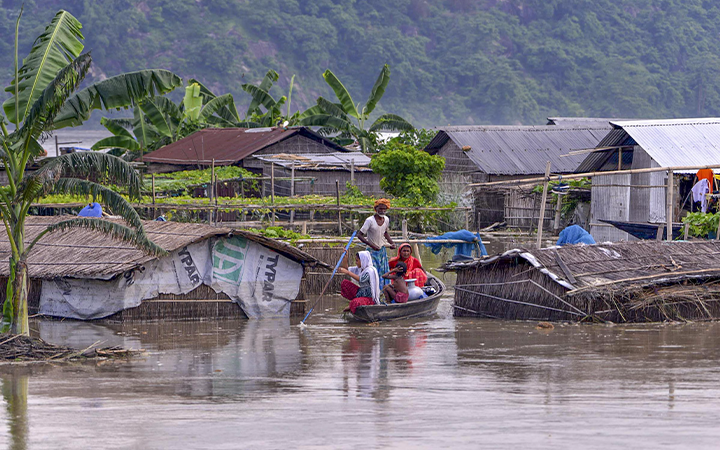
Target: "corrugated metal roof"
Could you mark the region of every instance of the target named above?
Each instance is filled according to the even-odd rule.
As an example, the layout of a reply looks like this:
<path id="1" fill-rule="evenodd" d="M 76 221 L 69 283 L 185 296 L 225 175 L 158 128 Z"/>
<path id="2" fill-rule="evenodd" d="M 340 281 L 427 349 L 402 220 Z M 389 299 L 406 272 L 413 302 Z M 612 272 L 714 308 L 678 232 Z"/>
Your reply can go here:
<path id="1" fill-rule="evenodd" d="M 279 127 L 273 128 L 246 129 L 242 128 L 211 128 L 200 130 L 182 139 L 145 155 L 143 159 L 145 162 L 184 165 L 210 165 L 214 159 L 216 165 L 227 165 L 234 164 L 253 154 L 267 147 L 299 134 L 322 143 L 334 151 L 345 151 L 347 150 L 307 128 L 303 127 L 285 129 Z"/>
<path id="2" fill-rule="evenodd" d="M 352 152 L 338 153 L 294 155 L 290 154 L 266 155 L 255 156 L 255 158 L 267 162 L 271 162 L 284 167 L 290 167 L 295 163 L 296 168 L 301 169 L 307 168 L 311 166 L 315 169 L 346 167 L 349 169 L 352 161 L 357 169 L 368 167 L 372 158 L 360 152 Z"/>
<path id="3" fill-rule="evenodd" d="M 608 129 L 612 129 L 610 122 L 618 120 L 623 120 L 625 119 L 602 118 L 580 117 L 548 117 L 547 125 L 566 126 L 571 126 L 575 127 L 580 126 L 590 126 L 595 128 L 599 128 L 603 127 Z"/>
<path id="4" fill-rule="evenodd" d="M 692 118 L 688 119 L 618 121 L 611 122 L 616 128 L 599 143 L 598 147 L 636 144 L 642 147 L 660 167 L 720 164 L 720 118 Z M 598 152 L 588 155 L 578 168 L 577 172 L 588 172 L 596 170 L 602 165 L 607 157 L 607 152 Z"/>
<path id="5" fill-rule="evenodd" d="M 543 174 L 547 160 L 551 162 L 551 170 L 555 173 L 572 173 L 584 159 L 586 155 L 565 156 L 569 151 L 596 147 L 609 131 L 609 127 L 562 127 L 555 125 L 543 126 L 472 126 L 439 128 L 440 132 L 424 150 L 434 154 L 450 139 L 460 147 L 470 146 L 467 156 L 484 172 L 495 175 L 524 175 Z"/>
<path id="6" fill-rule="evenodd" d="M 611 150 L 606 150 L 588 154 L 574 172 L 581 173 L 590 172 L 598 170 L 605 165 L 607 161 L 615 151 Z M 621 128 L 614 128 L 597 145 L 598 148 L 609 147 L 624 145 L 634 145 L 637 143 Z M 623 156 L 623 160 L 633 153 L 631 152 L 624 152 Z"/>

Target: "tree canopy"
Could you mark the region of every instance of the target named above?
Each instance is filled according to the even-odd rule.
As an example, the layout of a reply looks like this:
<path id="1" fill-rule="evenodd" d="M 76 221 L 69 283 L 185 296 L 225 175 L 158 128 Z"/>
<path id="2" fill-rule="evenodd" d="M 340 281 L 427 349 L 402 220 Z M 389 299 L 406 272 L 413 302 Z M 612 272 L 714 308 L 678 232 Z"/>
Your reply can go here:
<path id="1" fill-rule="evenodd" d="M 321 74 L 329 68 L 352 93 L 365 98 L 371 91 L 379 67 L 389 63 L 394 77 L 372 119 L 390 111 L 418 126 L 483 123 L 542 123 L 547 115 L 640 118 L 720 115 L 720 55 L 720 4 L 710 0 L 512 0 L 487 2 L 464 0 L 203 0 L 93 0 L 26 0 L 26 19 L 21 25 L 21 54 L 27 54 L 33 41 L 60 7 L 71 11 L 83 24 L 87 47 L 93 51 L 93 77 L 150 67 L 164 67 L 185 78 L 198 78 L 215 92 L 232 93 L 243 112 L 252 99 L 242 92 L 242 84 L 258 84 L 270 68 L 282 75 L 270 91 L 275 99 L 287 94 L 291 76 L 296 73 L 291 112 L 314 106 L 316 97 L 334 98 Z M 11 37 L 19 1 L 6 1 L 0 7 L 0 32 Z M 13 47 L 10 38 L 0 42 L 1 80 L 11 79 Z"/>

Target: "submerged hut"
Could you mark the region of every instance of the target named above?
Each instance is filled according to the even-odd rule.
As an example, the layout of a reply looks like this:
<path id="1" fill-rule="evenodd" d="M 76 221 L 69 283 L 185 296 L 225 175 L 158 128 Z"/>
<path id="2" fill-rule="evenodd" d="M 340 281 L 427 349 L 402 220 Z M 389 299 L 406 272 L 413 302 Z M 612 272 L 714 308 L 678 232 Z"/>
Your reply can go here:
<path id="1" fill-rule="evenodd" d="M 457 272 L 454 303 L 454 315 L 516 320 L 642 322 L 700 320 L 720 319 L 720 262 L 716 262 L 720 249 L 720 241 L 669 242 L 651 241 L 584 245 L 572 245 L 530 250 L 516 249 L 494 256 L 463 263 L 449 263 L 444 269 Z"/>
<path id="2" fill-rule="evenodd" d="M 550 160 L 552 173 L 573 173 L 585 156 L 567 155 L 571 150 L 595 147 L 611 129 L 610 124 L 602 119 L 589 119 L 590 123 L 578 125 L 506 126 L 462 126 L 440 127 L 437 134 L 424 150 L 443 157 L 446 162 L 441 187 L 447 190 L 465 189 L 468 183 L 479 183 L 530 178 L 544 175 L 546 162 Z M 475 217 L 479 217 L 479 226 L 486 226 L 498 222 L 508 221 L 508 227 L 520 226 L 532 218 L 535 211 L 539 209 L 537 196 L 526 195 L 514 189 L 481 188 L 474 189 Z M 546 219 L 548 228 L 553 218 L 552 208 L 547 208 Z"/>
<path id="3" fill-rule="evenodd" d="M 74 229 L 46 235 L 40 239 L 28 258 L 28 274 L 30 279 L 29 308 L 32 314 L 86 320 L 107 318 L 113 320 L 202 319 L 211 318 L 287 316 L 292 313 L 303 314 L 305 301 L 297 298 L 306 267 L 327 266 L 315 258 L 289 245 L 253 233 L 190 223 L 146 221 L 143 225 L 149 238 L 168 252 L 166 256 L 152 257 L 130 245 L 90 230 Z M 71 216 L 40 217 L 31 215 L 26 222 L 26 239 L 31 240 L 50 224 L 66 219 Z M 10 251 L 7 236 L 3 233 L 0 237 L 0 252 L 7 255 Z M 0 267 L 0 278 L 5 284 L 9 275 L 9 266 L 3 263 Z M 0 296 L 4 301 L 5 290 L 1 289 Z"/>
<path id="4" fill-rule="evenodd" d="M 264 155 L 255 157 L 264 163 L 263 176 L 266 180 L 266 192 L 270 191 L 270 176 L 283 179 L 275 182 L 275 195 L 284 196 L 297 195 L 301 196 L 314 194 L 321 195 L 335 196 L 338 184 L 341 193 L 345 193 L 347 183 L 354 185 L 366 196 L 382 196 L 385 192 L 379 187 L 382 176 L 373 172 L 369 167 L 371 158 L 367 155 L 359 152 L 338 152 L 322 154 L 290 154 Z M 293 182 L 296 178 L 302 180 Z"/>

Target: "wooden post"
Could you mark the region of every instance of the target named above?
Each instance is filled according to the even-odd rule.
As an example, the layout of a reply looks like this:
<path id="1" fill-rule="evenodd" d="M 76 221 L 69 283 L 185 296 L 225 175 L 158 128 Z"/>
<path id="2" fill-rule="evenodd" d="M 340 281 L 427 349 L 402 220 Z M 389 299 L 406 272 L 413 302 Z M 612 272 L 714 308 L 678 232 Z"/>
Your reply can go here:
<path id="1" fill-rule="evenodd" d="M 338 210 L 338 226 L 339 236 L 342 236 L 342 224 L 341 220 L 340 201 L 339 180 L 336 180 L 336 195 Z"/>
<path id="2" fill-rule="evenodd" d="M 404 240 L 408 240 L 407 219 L 403 219 L 402 222 L 402 239 Z"/>
<path id="3" fill-rule="evenodd" d="M 470 214 L 469 210 L 465 210 L 465 229 L 468 230 L 469 230 L 470 226 Z"/>
<path id="4" fill-rule="evenodd" d="M 291 166 L 291 179 L 290 194 L 291 198 L 295 196 L 295 162 L 293 159 Z M 290 225 L 294 224 L 294 219 L 295 211 L 294 209 L 290 211 Z"/>
<path id="5" fill-rule="evenodd" d="M 274 167 L 274 163 L 271 162 L 271 204 L 274 205 L 275 193 L 275 184 Z M 273 207 L 271 210 L 271 222 L 272 226 L 275 226 L 275 210 Z"/>
<path id="6" fill-rule="evenodd" d="M 481 214 L 482 213 L 478 212 L 477 217 L 477 223 L 478 233 L 480 232 L 481 228 Z"/>
<path id="7" fill-rule="evenodd" d="M 657 242 L 658 241 L 661 241 L 663 236 L 665 225 L 661 224 L 658 226 L 656 237 Z"/>
<path id="8" fill-rule="evenodd" d="M 557 196 L 557 200 L 555 210 L 555 216 L 554 220 L 553 229 L 554 233 L 557 234 L 559 230 L 560 226 L 561 214 L 561 209 L 562 201 L 564 196 L 558 194 Z"/>
<path id="9" fill-rule="evenodd" d="M 306 235 L 307 233 L 307 221 L 303 221 L 302 223 L 301 230 L 301 234 Z"/>
<path id="10" fill-rule="evenodd" d="M 151 174 L 151 186 L 152 194 L 153 214 L 153 219 L 157 218 L 156 217 L 156 210 L 155 206 L 156 202 L 156 198 L 155 179 L 155 173 Z M 57 136 L 56 139 L 57 141 Z"/>
<path id="11" fill-rule="evenodd" d="M 419 252 L 419 248 L 417 243 L 413 243 L 412 245 L 414 257 L 419 261 L 422 266 L 422 262 L 421 257 Z"/>
<path id="12" fill-rule="evenodd" d="M 622 170 L 622 148 L 618 148 L 618 171 Z"/>
<path id="13" fill-rule="evenodd" d="M 720 224 L 719 222 L 718 228 L 716 232 L 716 235 L 715 239 L 716 241 L 720 240 Z"/>
<path id="14" fill-rule="evenodd" d="M 689 230 L 690 223 L 685 223 L 684 228 L 683 238 L 686 242 L 688 240 Z"/>
<path id="15" fill-rule="evenodd" d="M 55 157 L 60 156 L 59 151 L 59 146 L 58 139 L 57 135 L 54 136 L 55 142 L 55 147 L 56 153 Z"/>
<path id="16" fill-rule="evenodd" d="M 244 178 L 244 177 L 240 179 L 241 196 L 244 200 L 245 196 Z"/>
<path id="17" fill-rule="evenodd" d="M 354 185 L 355 185 L 355 170 L 354 157 L 350 162 L 350 166 L 351 184 Z"/>
<path id="18" fill-rule="evenodd" d="M 213 157 L 211 165 L 211 176 L 209 194 L 209 200 L 208 205 L 212 205 L 214 194 L 214 190 L 215 168 L 215 160 Z M 211 208 L 209 211 L 208 224 L 212 225 L 214 221 L 214 212 Z"/>
<path id="19" fill-rule="evenodd" d="M 674 193 L 674 174 L 673 170 L 668 170 L 668 174 L 666 202 L 666 212 L 667 226 L 666 224 L 667 241 L 672 241 L 673 239 L 672 224 L 673 226 L 673 207 L 674 199 L 673 201 Z"/>
<path id="20" fill-rule="evenodd" d="M 542 248 L 542 238 L 545 215 L 546 204 L 548 192 L 550 169 L 551 165 L 550 161 L 547 161 L 546 166 L 542 197 L 538 222 L 538 228 L 537 239 L 536 243 L 538 248 Z"/>
<path id="21" fill-rule="evenodd" d="M 290 192 L 290 196 L 293 197 L 295 196 L 295 162 L 293 159 L 291 166 L 291 181 Z"/>

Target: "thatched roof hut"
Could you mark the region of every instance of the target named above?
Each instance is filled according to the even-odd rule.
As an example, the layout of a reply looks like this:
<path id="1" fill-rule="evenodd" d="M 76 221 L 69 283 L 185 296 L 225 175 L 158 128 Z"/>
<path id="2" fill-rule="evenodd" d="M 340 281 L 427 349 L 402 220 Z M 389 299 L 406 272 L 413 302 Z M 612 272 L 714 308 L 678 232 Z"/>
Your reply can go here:
<path id="1" fill-rule="evenodd" d="M 669 242 L 651 241 L 588 245 L 574 245 L 531 250 L 517 249 L 498 255 L 464 263 L 451 263 L 445 266 L 446 270 L 456 271 L 458 275 L 455 291 L 455 314 L 459 316 L 476 316 L 492 318 L 530 320 L 591 320 L 621 322 L 639 322 L 673 320 L 707 320 L 720 318 L 720 306 L 717 300 L 720 290 L 720 263 L 716 257 L 720 252 L 720 241 Z"/>
<path id="2" fill-rule="evenodd" d="M 328 266 L 310 255 L 290 245 L 249 232 L 192 223 L 144 221 L 144 228 L 150 239 L 167 251 L 169 255 L 160 257 L 150 256 L 130 245 L 97 232 L 83 229 L 73 229 L 46 235 L 40 239 L 28 258 L 28 273 L 31 280 L 30 309 L 43 314 L 84 319 L 109 317 L 123 319 L 132 317 L 145 319 L 178 318 L 196 319 L 223 316 L 263 316 L 262 306 L 252 305 L 247 299 L 263 295 L 265 299 L 278 300 L 278 314 L 285 315 L 290 309 L 290 303 L 296 299 L 300 282 L 306 266 Z M 74 216 L 31 217 L 26 220 L 26 240 L 30 241 L 49 225 Z M 0 253 L 9 256 L 10 248 L 6 233 L 0 235 Z M 6 280 L 9 274 L 9 264 L 0 264 L 0 277 Z"/>

